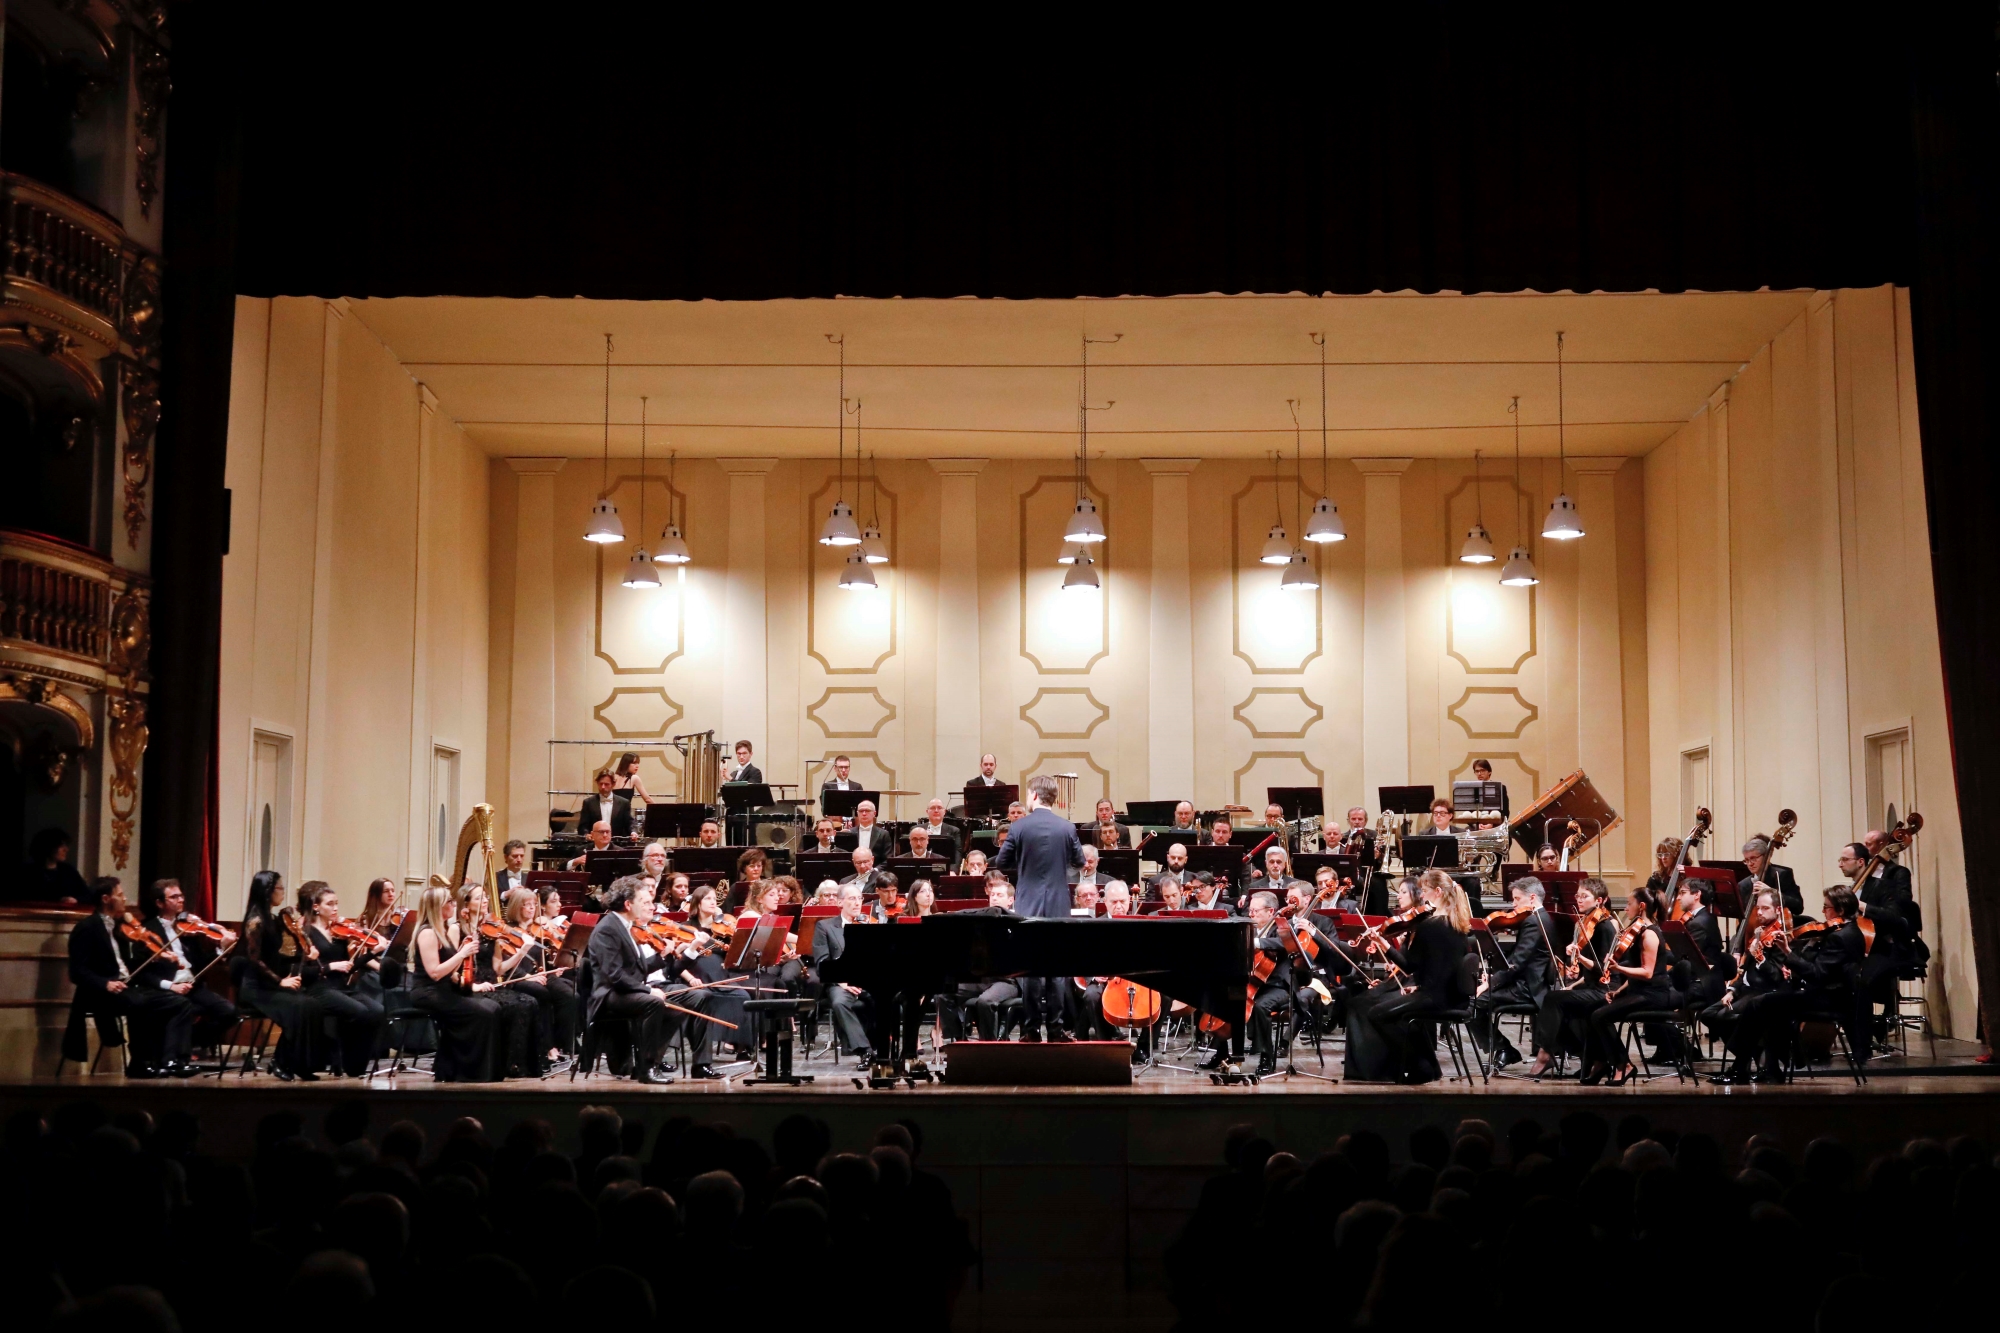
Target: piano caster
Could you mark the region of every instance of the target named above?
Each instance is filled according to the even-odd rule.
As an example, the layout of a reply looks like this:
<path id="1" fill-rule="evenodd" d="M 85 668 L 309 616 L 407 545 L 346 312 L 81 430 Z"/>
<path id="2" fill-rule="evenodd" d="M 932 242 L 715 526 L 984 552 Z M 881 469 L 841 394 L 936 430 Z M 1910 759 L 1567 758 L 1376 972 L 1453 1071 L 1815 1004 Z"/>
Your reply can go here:
<path id="1" fill-rule="evenodd" d="M 1254 1073 L 1244 1073 L 1240 1063 L 1232 1061 L 1225 1063 L 1218 1069 L 1210 1073 L 1211 1082 L 1218 1085 L 1230 1085 L 1241 1084 L 1256 1085 L 1260 1078 Z"/>

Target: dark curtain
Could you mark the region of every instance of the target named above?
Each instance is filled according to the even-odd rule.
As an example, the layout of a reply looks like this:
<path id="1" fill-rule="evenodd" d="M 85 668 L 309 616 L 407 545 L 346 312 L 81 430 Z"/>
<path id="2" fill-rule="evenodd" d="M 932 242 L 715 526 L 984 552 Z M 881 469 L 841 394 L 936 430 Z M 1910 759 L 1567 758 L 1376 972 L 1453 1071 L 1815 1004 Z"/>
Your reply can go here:
<path id="1" fill-rule="evenodd" d="M 1721 290 L 1911 284 L 1943 653 L 1963 811 L 1994 808 L 1979 763 L 2000 751 L 2000 712 L 1981 692 L 1980 662 L 2000 661 L 1990 589 L 2000 586 L 1980 504 L 1993 494 L 1991 196 L 1994 38 L 1990 5 L 1804 12 L 1687 7 L 1550 21 L 1507 11 L 1412 7 L 1376 26 L 1200 32 L 1178 52 L 1149 52 L 1129 28 L 1038 34 L 1037 58 L 1077 51 L 1059 67 L 964 44 L 892 61 L 871 33 L 828 38 L 808 68 L 770 31 L 722 36 L 597 8 L 539 15 L 531 27 L 490 12 L 345 7 L 297 34 L 284 7 L 177 7 L 168 191 L 168 412 L 162 436 L 155 749 L 148 759 L 147 866 L 188 869 L 210 840 L 219 535 L 213 528 L 225 431 L 231 293 L 739 299 L 844 295 L 1038 297 L 1215 292 Z M 2000 969 L 2000 898 L 1983 854 L 1966 856 L 1984 965 Z"/>

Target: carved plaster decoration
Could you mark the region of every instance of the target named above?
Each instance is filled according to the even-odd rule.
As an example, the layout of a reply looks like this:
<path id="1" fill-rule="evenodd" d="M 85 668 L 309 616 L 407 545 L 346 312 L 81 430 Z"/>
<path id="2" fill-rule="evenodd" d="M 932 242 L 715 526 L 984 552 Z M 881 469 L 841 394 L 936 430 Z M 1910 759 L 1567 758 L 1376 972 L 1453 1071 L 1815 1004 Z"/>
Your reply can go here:
<path id="1" fill-rule="evenodd" d="M 131 363 L 125 363 L 122 369 L 121 401 L 127 437 L 122 452 L 122 472 L 124 487 L 124 518 L 129 544 L 136 547 L 146 519 L 146 492 L 153 464 L 153 445 L 161 413 L 158 379 L 152 373 Z"/>
<path id="2" fill-rule="evenodd" d="M 76 745 L 63 745 L 49 732 L 40 729 L 18 752 L 21 771 L 35 773 L 43 790 L 53 793 L 60 785 L 70 762 L 90 750 L 95 744 L 95 729 L 87 709 L 51 681 L 34 675 L 9 673 L 0 676 L 0 700 L 16 700 L 44 707 L 61 716 L 73 729 L 77 738 Z"/>
<path id="3" fill-rule="evenodd" d="M 150 611 L 147 593 L 142 587 L 132 586 L 125 589 L 113 606 L 109 620 L 108 668 L 121 679 L 128 693 L 138 683 L 147 678 L 150 647 Z"/>
<path id="4" fill-rule="evenodd" d="M 135 119 L 136 171 L 135 189 L 139 198 L 142 215 L 149 218 L 152 204 L 158 193 L 161 150 L 161 122 L 171 87 L 167 52 L 148 37 L 140 36 L 135 39 L 134 60 L 139 103 Z"/>
<path id="5" fill-rule="evenodd" d="M 138 696 L 113 694 L 106 699 L 110 717 L 109 748 L 113 766 L 108 802 L 112 815 L 112 853 L 115 866 L 123 870 L 128 864 L 137 809 L 140 766 L 149 736 L 146 720 L 146 700 Z"/>
<path id="6" fill-rule="evenodd" d="M 150 255 L 134 256 L 128 267 L 123 300 L 122 334 L 138 355 L 149 359 L 156 355 L 161 303 L 161 275 L 158 261 Z"/>

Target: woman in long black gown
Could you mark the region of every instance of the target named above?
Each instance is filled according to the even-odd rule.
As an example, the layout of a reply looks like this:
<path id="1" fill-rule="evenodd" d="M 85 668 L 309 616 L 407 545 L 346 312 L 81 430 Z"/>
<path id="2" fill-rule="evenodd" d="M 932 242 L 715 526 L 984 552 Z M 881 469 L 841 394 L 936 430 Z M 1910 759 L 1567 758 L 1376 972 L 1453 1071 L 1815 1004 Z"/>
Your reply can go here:
<path id="1" fill-rule="evenodd" d="M 1608 970 L 1611 980 L 1606 1003 L 1590 1013 L 1590 1068 L 1581 1081 L 1593 1086 L 1608 1075 L 1611 1086 L 1622 1086 L 1634 1076 L 1628 1048 L 1617 1038 L 1617 1024 L 1630 1012 L 1672 1008 L 1671 989 L 1668 973 L 1669 955 L 1658 923 L 1665 917 L 1662 895 L 1641 886 L 1630 893 L 1625 927 L 1614 944 L 1614 952 Z"/>
<path id="2" fill-rule="evenodd" d="M 523 887 L 512 888 L 501 901 L 505 922 L 527 938 L 526 948 L 503 964 L 509 977 L 534 978 L 514 981 L 507 989 L 522 993 L 540 1006 L 539 1040 L 546 1051 L 544 1064 L 551 1068 L 570 1051 L 575 1034 L 578 999 L 574 983 L 567 975 L 546 975 L 553 967 L 553 949 L 527 933 L 539 910 L 535 890 Z"/>
<path id="3" fill-rule="evenodd" d="M 544 1054 L 549 1044 L 540 1003 L 511 981 L 526 958 L 518 937 L 501 938 L 482 926 L 489 920 L 487 891 L 482 885 L 468 884 L 460 887 L 456 898 L 460 921 L 479 942 L 474 977 L 494 988 L 488 993 L 498 1006 L 498 1077 L 540 1077 L 545 1069 Z"/>
<path id="4" fill-rule="evenodd" d="M 1375 1009 L 1402 994 L 1394 979 L 1384 978 L 1348 1000 L 1343 1076 L 1352 1081 L 1394 1081 L 1391 1054 L 1370 1016 Z M 1381 929 L 1386 940 L 1395 941 L 1414 929 L 1428 910 L 1422 903 L 1418 878 L 1414 875 L 1399 877 L 1391 890 L 1392 921 Z M 1383 955 L 1371 944 L 1369 956 L 1378 959 Z"/>
<path id="5" fill-rule="evenodd" d="M 308 970 L 318 967 L 310 943 L 301 945 L 302 925 L 296 933 L 288 929 L 283 918 L 292 913 L 280 874 L 266 869 L 253 877 L 244 923 L 239 991 L 261 1014 L 277 1025 L 281 1033 L 273 1048 L 273 1071 L 281 1080 L 315 1081 L 321 1062 L 317 1055 L 325 1010 L 307 991 Z"/>
<path id="6" fill-rule="evenodd" d="M 1618 923 L 1611 911 L 1610 891 L 1602 880 L 1591 875 L 1580 882 L 1575 889 L 1576 934 L 1558 962 L 1559 987 L 1546 992 L 1535 1020 L 1536 1061 L 1527 1073 L 1536 1079 L 1548 1075 L 1557 1056 L 1578 1056 L 1580 1074 L 1588 1066 L 1589 1016 L 1605 1002 L 1601 974 L 1618 934 Z"/>
<path id="7" fill-rule="evenodd" d="M 735 1029 L 716 1029 L 715 1038 L 742 1049 L 755 1050 L 755 1039 L 745 1004 L 751 993 L 733 986 L 717 985 L 708 988 L 714 998 L 706 1011 L 716 1018 L 735 1025 Z M 688 900 L 688 926 L 714 939 L 717 931 L 733 931 L 733 921 L 720 913 L 717 886 L 705 884 L 694 888 Z M 684 960 L 684 968 L 702 982 L 715 982 L 742 976 L 742 972 L 732 972 L 724 966 L 724 948 L 719 945 L 705 950 L 691 960 Z"/>
<path id="8" fill-rule="evenodd" d="M 491 997 L 492 983 L 474 980 L 468 985 L 463 980 L 463 965 L 475 958 L 479 942 L 476 931 L 463 927 L 453 905 L 452 891 L 443 887 L 430 887 L 422 895 L 410 969 L 413 1005 L 431 1016 L 439 1037 L 433 1070 L 436 1081 L 484 1082 L 503 1077 L 498 1068 L 499 1003 Z"/>
<path id="9" fill-rule="evenodd" d="M 372 994 L 361 988 L 362 977 L 369 974 L 370 964 L 345 940 L 332 935 L 332 927 L 340 918 L 338 893 L 321 880 L 302 885 L 298 895 L 300 913 L 308 923 L 308 935 L 319 955 L 317 976 L 309 980 L 303 990 L 334 1019 L 339 1072 L 354 1078 L 365 1074 L 384 1033 L 384 1006 L 378 986 Z"/>
<path id="10" fill-rule="evenodd" d="M 1468 998 L 1463 976 L 1470 926 L 1470 907 L 1461 889 L 1443 871 L 1427 870 L 1420 882 L 1420 897 L 1431 913 L 1417 925 L 1405 947 L 1390 946 L 1386 955 L 1402 975 L 1396 993 L 1349 1018 L 1350 1046 L 1357 1023 L 1374 1031 L 1387 1058 L 1381 1068 L 1348 1077 L 1417 1084 L 1437 1081 L 1442 1075 L 1436 1056 L 1436 1015 L 1459 1006 Z"/>

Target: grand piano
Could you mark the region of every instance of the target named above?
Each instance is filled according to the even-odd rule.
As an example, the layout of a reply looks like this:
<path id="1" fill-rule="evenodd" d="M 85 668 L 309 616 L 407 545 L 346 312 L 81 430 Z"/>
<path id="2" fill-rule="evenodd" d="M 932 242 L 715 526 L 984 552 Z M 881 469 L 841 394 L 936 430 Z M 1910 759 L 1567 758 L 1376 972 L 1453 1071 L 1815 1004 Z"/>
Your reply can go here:
<path id="1" fill-rule="evenodd" d="M 1233 1017 L 1242 1014 L 1251 960 L 1252 927 L 1247 920 L 1143 917 L 1047 919 L 951 912 L 927 917 L 916 925 L 859 923 L 846 927 L 844 953 L 821 966 L 821 981 L 861 986 L 889 1008 L 880 1016 L 885 1034 L 902 1045 L 897 1058 L 914 1052 L 922 998 L 948 991 L 954 984 L 1022 976 L 1121 976 L 1209 1013 Z M 1242 1059 L 1243 1022 L 1231 1027 L 1231 1057 Z"/>

